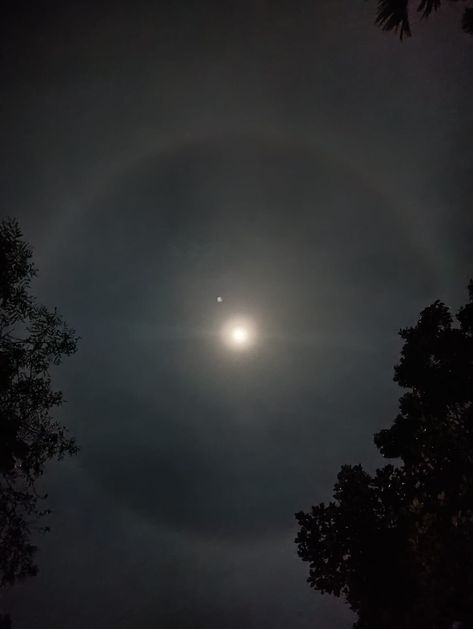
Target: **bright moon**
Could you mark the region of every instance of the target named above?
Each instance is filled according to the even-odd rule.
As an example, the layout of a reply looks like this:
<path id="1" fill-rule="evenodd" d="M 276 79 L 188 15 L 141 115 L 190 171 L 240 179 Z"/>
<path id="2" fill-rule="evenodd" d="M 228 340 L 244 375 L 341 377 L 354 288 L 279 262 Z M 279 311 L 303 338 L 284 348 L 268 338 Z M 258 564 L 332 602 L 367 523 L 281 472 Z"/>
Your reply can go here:
<path id="1" fill-rule="evenodd" d="M 235 343 L 240 344 L 241 344 L 245 343 L 248 339 L 248 331 L 243 327 L 237 327 L 233 329 L 232 333 L 232 337 Z"/>
<path id="2" fill-rule="evenodd" d="M 230 348 L 236 350 L 242 350 L 249 349 L 254 344 L 256 335 L 254 326 L 249 320 L 240 318 L 227 322 L 222 331 L 222 341 Z"/>

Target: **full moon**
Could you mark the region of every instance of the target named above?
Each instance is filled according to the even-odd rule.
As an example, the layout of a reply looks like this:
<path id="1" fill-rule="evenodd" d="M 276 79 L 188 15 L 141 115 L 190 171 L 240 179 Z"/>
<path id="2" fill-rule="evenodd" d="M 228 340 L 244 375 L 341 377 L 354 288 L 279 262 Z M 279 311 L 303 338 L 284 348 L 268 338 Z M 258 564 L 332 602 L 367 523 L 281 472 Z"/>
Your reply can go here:
<path id="1" fill-rule="evenodd" d="M 243 318 L 236 318 L 226 323 L 222 330 L 222 340 L 230 349 L 237 350 L 245 350 L 250 348 L 255 343 L 256 337 L 256 332 L 254 324 L 249 319 Z"/>
<path id="2" fill-rule="evenodd" d="M 240 327 L 235 327 L 232 331 L 232 337 L 235 343 L 240 344 L 247 342 L 248 338 L 248 332 L 246 328 L 239 326 Z"/>

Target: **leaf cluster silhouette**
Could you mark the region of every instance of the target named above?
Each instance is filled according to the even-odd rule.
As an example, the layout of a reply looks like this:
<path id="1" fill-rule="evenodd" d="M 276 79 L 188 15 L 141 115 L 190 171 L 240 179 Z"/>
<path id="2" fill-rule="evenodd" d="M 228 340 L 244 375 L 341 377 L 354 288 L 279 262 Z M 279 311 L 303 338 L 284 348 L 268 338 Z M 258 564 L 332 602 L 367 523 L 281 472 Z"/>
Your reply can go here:
<path id="1" fill-rule="evenodd" d="M 30 285 L 37 272 L 32 260 L 32 249 L 24 242 L 17 221 L 10 219 L 0 222 L 0 587 L 10 585 L 18 579 L 36 574 L 35 554 L 36 548 L 32 540 L 32 534 L 40 528 L 39 521 L 48 511 L 44 506 L 45 497 L 37 489 L 37 480 L 43 473 L 46 463 L 52 459 L 60 459 L 67 454 L 74 454 L 77 450 L 74 440 L 69 437 L 66 428 L 56 420 L 52 411 L 62 403 L 62 394 L 52 387 L 51 368 L 60 364 L 64 357 L 76 352 L 77 338 L 74 331 L 66 325 L 57 311 L 38 304 L 30 292 Z M 0 616 L 0 626 L 9 627 L 9 617 Z"/>
<path id="2" fill-rule="evenodd" d="M 427 18 L 434 12 L 440 9 L 445 2 L 441 0 L 416 0 L 416 4 L 409 0 L 379 0 L 377 9 L 376 24 L 386 31 L 393 31 L 399 33 L 401 40 L 405 37 L 411 36 L 410 15 L 410 11 L 414 6 L 414 10 L 423 18 Z M 464 32 L 468 34 L 473 34 L 473 7 L 464 7 L 461 25 Z M 449 2 L 457 2 L 461 0 L 449 0 Z"/>
<path id="3" fill-rule="evenodd" d="M 310 566 L 308 581 L 315 590 L 344 597 L 358 617 L 356 629 L 446 629 L 454 626 L 473 627 L 473 284 L 469 284 L 469 302 L 456 314 L 456 325 L 448 308 L 438 300 L 423 311 L 415 326 L 400 331 L 404 343 L 399 364 L 395 368 L 395 381 L 406 391 L 400 399 L 399 412 L 392 425 L 375 435 L 375 442 L 383 457 L 397 459 L 396 465 L 388 464 L 371 475 L 359 465 L 341 467 L 331 503 L 314 506 L 310 512 L 296 514 L 300 527 L 296 540 L 299 556 Z"/>

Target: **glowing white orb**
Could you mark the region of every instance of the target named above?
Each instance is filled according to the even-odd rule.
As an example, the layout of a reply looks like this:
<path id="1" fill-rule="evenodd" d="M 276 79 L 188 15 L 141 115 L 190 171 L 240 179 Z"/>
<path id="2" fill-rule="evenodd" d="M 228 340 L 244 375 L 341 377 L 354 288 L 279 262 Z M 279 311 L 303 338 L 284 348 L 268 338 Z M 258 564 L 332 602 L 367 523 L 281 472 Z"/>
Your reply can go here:
<path id="1" fill-rule="evenodd" d="M 221 296 L 217 296 L 217 301 L 218 303 L 222 303 L 223 301 L 223 297 Z"/>
<path id="2" fill-rule="evenodd" d="M 248 331 L 245 327 L 238 326 L 233 329 L 231 335 L 232 333 L 232 339 L 233 339 L 235 343 L 240 344 L 246 343 L 248 339 Z"/>
<path id="3" fill-rule="evenodd" d="M 222 339 L 225 344 L 228 347 L 235 350 L 243 350 L 248 349 L 254 345 L 256 338 L 256 332 L 254 324 L 250 320 L 242 318 L 238 318 L 230 321 L 225 324 L 222 330 Z"/>

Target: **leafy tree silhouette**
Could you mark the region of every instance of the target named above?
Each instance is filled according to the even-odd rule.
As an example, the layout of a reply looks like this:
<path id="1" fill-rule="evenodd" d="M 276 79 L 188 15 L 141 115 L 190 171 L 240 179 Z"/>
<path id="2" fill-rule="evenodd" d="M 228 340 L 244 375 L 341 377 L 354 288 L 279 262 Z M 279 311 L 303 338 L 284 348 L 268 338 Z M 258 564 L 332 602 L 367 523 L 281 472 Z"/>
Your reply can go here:
<path id="1" fill-rule="evenodd" d="M 11 620 L 9 615 L 0 615 L 0 629 L 11 629 Z"/>
<path id="2" fill-rule="evenodd" d="M 11 585 L 18 579 L 36 574 L 37 570 L 34 560 L 36 548 L 31 540 L 33 530 L 38 529 L 40 517 L 49 511 L 43 508 L 44 497 L 38 492 L 36 482 L 43 473 L 45 465 L 51 459 L 60 459 L 66 454 L 74 454 L 78 449 L 65 429 L 52 415 L 53 409 L 62 404 L 62 393 L 52 388 L 50 368 L 61 363 L 63 357 L 76 352 L 77 338 L 73 330 L 68 327 L 57 312 L 38 304 L 30 293 L 30 283 L 37 272 L 33 263 L 31 248 L 24 242 L 17 221 L 10 219 L 0 222 L 0 587 Z M 7 616 L 0 616 L 0 627 L 8 627 L 10 622 Z"/>
<path id="3" fill-rule="evenodd" d="M 473 626 L 473 280 L 469 286 L 469 301 L 458 313 L 456 326 L 448 308 L 438 300 L 422 312 L 416 325 L 400 331 L 404 344 L 399 365 L 395 369 L 395 381 L 407 391 L 400 397 L 399 413 L 391 427 L 375 434 L 375 442 L 384 457 L 401 459 L 398 465 L 386 465 L 371 476 L 359 465 L 342 467 L 334 490 L 333 501 L 313 507 L 310 513 L 295 514 L 300 526 L 296 540 L 299 556 L 310 565 L 308 583 L 318 591 L 344 597 L 359 619 L 354 626 L 359 629 L 442 629 Z"/>
<path id="4" fill-rule="evenodd" d="M 376 22 L 383 30 L 399 32 L 400 39 L 402 40 L 404 36 L 411 37 L 411 32 L 409 16 L 409 11 L 414 3 L 408 0 L 378 0 L 378 4 Z M 417 0 L 416 10 L 420 13 L 423 18 L 428 18 L 433 12 L 438 10 L 442 5 L 442 0 Z M 463 13 L 461 26 L 464 32 L 469 34 L 473 34 L 473 7 L 465 7 Z M 450 0 L 450 2 L 458 2 L 458 0 Z"/>

